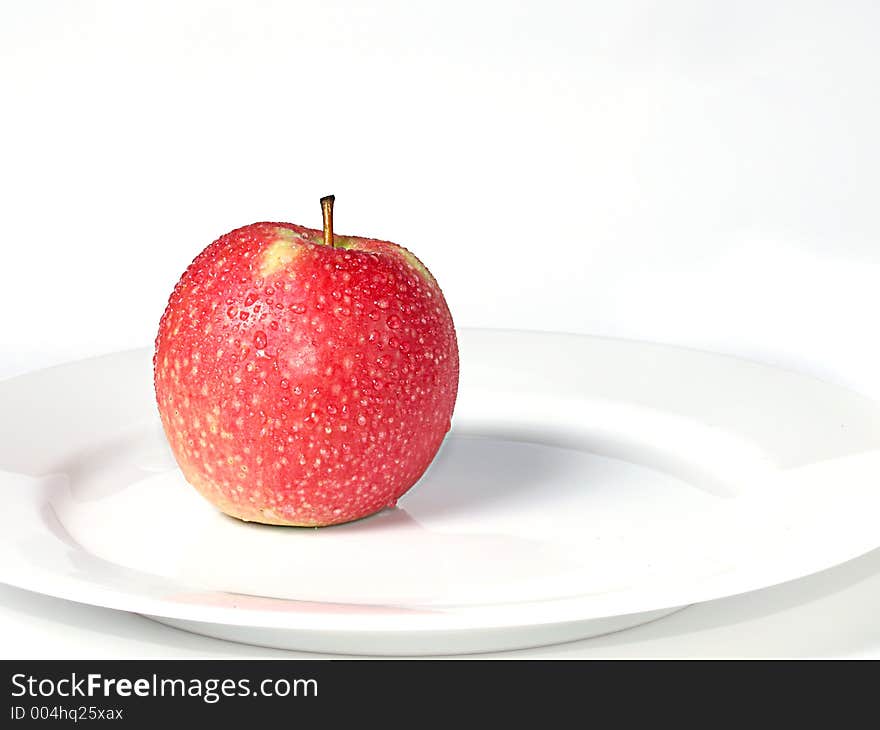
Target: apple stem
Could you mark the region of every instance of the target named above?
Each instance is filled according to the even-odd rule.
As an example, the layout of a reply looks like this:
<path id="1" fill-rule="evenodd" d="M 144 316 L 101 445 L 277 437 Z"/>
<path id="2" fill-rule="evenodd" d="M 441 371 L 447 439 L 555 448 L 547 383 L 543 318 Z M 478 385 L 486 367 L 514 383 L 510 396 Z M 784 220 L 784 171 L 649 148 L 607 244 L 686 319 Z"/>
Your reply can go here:
<path id="1" fill-rule="evenodd" d="M 323 221 L 323 230 L 324 244 L 332 247 L 334 246 L 333 225 L 333 207 L 335 199 L 335 195 L 328 195 L 320 199 L 322 209 Z"/>

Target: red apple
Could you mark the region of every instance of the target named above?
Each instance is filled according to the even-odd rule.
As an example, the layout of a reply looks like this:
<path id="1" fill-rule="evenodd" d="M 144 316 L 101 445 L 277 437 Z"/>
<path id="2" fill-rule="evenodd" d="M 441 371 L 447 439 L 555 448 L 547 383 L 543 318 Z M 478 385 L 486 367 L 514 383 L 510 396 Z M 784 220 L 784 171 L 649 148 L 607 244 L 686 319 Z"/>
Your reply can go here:
<path id="1" fill-rule="evenodd" d="M 318 526 L 352 521 L 393 505 L 419 479 L 434 458 L 449 427 L 457 393 L 459 366 L 456 333 L 444 296 L 430 272 L 411 252 L 391 242 L 332 234 L 332 197 L 323 199 L 324 232 L 288 223 L 254 223 L 224 235 L 199 254 L 177 282 L 159 326 L 154 357 L 154 381 L 159 412 L 168 441 L 185 478 L 218 509 L 242 520 L 285 525 Z"/>

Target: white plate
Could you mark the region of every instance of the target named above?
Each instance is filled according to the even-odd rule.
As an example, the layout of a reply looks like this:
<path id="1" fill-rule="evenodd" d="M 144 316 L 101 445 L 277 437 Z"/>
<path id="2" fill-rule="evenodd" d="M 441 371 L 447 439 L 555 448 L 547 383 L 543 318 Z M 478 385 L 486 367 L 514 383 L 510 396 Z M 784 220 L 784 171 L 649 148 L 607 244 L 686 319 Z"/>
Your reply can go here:
<path id="1" fill-rule="evenodd" d="M 220 515 L 184 482 L 165 444 L 153 403 L 150 352 L 132 351 L 65 365 L 0 383 L 0 486 L 5 497 L 0 523 L 0 581 L 49 595 L 136 612 L 191 631 L 249 643 L 317 651 L 377 654 L 453 653 L 523 647 L 587 637 L 645 622 L 695 602 L 753 590 L 822 570 L 880 546 L 880 406 L 857 395 L 807 377 L 728 357 L 649 344 L 559 334 L 469 330 L 460 331 L 462 377 L 453 430 L 425 478 L 391 510 L 356 523 L 319 530 L 248 525 Z"/>

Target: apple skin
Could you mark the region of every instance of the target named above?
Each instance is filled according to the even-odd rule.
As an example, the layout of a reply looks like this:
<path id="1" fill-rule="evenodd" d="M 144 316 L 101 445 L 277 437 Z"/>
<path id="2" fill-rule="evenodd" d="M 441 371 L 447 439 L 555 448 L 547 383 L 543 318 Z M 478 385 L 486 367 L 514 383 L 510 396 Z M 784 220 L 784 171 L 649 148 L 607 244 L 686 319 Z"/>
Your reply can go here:
<path id="1" fill-rule="evenodd" d="M 211 243 L 188 267 L 174 289 L 159 325 L 153 362 L 157 405 L 168 442 L 187 481 L 222 512 L 242 520 L 282 525 L 321 526 L 352 521 L 393 505 L 424 474 L 448 432 L 457 394 L 459 371 L 458 347 L 452 318 L 438 283 L 419 260 L 407 250 L 391 242 L 336 235 L 333 247 L 324 245 L 322 232 L 288 223 L 263 222 L 239 228 Z"/>

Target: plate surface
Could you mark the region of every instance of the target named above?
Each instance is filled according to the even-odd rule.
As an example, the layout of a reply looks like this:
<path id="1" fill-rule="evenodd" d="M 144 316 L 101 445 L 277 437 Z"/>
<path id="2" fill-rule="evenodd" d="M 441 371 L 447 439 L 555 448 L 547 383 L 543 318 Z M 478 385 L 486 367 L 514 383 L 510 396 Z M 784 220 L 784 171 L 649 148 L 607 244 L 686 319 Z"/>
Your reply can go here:
<path id="1" fill-rule="evenodd" d="M 691 603 L 753 590 L 820 571 L 880 546 L 880 407 L 866 398 L 808 377 L 728 357 L 643 343 L 549 333 L 461 330 L 461 392 L 449 437 L 425 477 L 392 509 L 352 524 L 320 529 L 267 527 L 242 523 L 219 514 L 184 482 L 165 443 L 153 401 L 149 351 L 131 351 L 66 365 L 0 382 L 0 485 L 6 498 L 0 521 L 0 582 L 80 602 L 132 611 L 191 631 L 249 643 L 317 651 L 376 654 L 453 653 L 517 648 L 582 638 L 653 620 Z"/>

